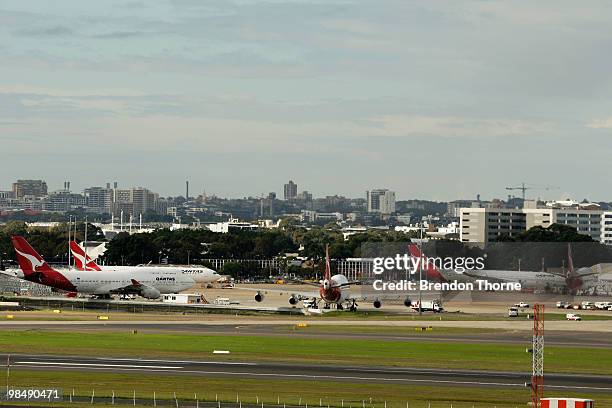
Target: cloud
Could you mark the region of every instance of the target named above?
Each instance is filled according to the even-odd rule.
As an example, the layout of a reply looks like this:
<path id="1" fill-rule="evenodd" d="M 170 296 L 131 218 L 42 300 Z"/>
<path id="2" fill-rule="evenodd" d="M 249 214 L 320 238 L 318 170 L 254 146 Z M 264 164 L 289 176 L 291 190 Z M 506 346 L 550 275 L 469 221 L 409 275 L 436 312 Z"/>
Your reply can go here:
<path id="1" fill-rule="evenodd" d="M 596 119 L 592 120 L 585 125 L 586 127 L 594 129 L 611 129 L 612 127 L 612 118 L 606 118 L 604 119 Z"/>
<path id="2" fill-rule="evenodd" d="M 106 39 L 124 39 L 128 38 L 142 36 L 147 34 L 145 32 L 137 31 L 114 31 L 106 33 L 90 35 L 89 38 Z"/>
<path id="3" fill-rule="evenodd" d="M 64 26 L 52 26 L 54 27 L 31 28 L 19 30 L 15 31 L 19 35 L 30 37 L 60 37 L 71 36 L 75 34 L 74 30 L 68 27 Z"/>
<path id="4" fill-rule="evenodd" d="M 501 118 L 483 118 L 452 116 L 389 115 L 383 115 L 369 119 L 375 128 L 374 134 L 385 136 L 423 135 L 446 137 L 487 137 L 517 135 L 530 135 L 554 132 L 555 126 L 552 122 Z"/>

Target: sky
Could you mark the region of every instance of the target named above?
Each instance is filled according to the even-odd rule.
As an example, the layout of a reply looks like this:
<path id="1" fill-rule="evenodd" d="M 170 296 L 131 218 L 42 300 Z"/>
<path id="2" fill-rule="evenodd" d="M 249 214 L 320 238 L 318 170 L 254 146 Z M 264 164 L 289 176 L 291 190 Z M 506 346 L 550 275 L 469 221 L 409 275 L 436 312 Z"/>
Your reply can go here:
<path id="1" fill-rule="evenodd" d="M 232 197 L 255 196 L 273 191 L 282 196 L 283 184 L 290 179 L 316 196 L 338 194 L 361 198 L 369 188 L 395 189 L 397 199 L 449 200 L 476 196 L 506 198 L 506 187 L 525 182 L 554 189 L 528 191 L 527 197 L 612 200 L 609 178 L 612 161 L 612 2 L 592 0 L 587 7 L 573 0 L 538 1 L 280 0 L 256 0 L 38 1 L 0 0 L 0 191 L 19 178 L 44 178 L 52 191 L 61 188 L 64 180 L 72 181 L 73 190 L 117 181 L 121 187 L 145 186 L 165 196 L 184 194 L 185 179 L 190 181 L 192 195 L 202 192 Z"/>

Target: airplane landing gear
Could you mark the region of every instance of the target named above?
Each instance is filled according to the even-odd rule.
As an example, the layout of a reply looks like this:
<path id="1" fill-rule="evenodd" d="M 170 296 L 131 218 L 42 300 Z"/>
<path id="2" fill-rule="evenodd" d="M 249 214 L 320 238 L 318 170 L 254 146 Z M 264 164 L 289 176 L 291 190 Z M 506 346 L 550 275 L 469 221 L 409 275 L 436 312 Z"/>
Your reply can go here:
<path id="1" fill-rule="evenodd" d="M 356 312 L 357 310 L 357 305 L 355 300 L 352 300 L 352 303 L 349 309 L 352 312 Z"/>

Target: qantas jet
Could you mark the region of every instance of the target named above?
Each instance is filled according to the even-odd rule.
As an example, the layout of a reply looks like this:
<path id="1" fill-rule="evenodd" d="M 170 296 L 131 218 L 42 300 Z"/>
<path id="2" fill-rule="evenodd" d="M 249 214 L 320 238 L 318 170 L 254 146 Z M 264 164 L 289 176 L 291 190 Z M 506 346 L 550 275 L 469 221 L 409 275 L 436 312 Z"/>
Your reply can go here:
<path id="1" fill-rule="evenodd" d="M 165 266 L 155 266 L 143 265 L 135 267 L 129 266 L 100 266 L 86 254 L 82 247 L 78 245 L 75 241 L 71 241 L 70 246 L 71 252 L 75 260 L 75 266 L 77 270 L 84 271 L 118 272 L 135 271 L 149 271 L 153 272 L 168 271 L 173 271 L 188 276 L 198 283 L 210 283 L 218 281 L 221 277 L 218 273 L 211 269 L 204 267 L 187 267 Z"/>
<path id="2" fill-rule="evenodd" d="M 151 299 L 158 299 L 162 293 L 176 293 L 192 287 L 195 283 L 193 279 L 179 272 L 158 268 L 154 271 L 144 268 L 133 268 L 129 270 L 107 272 L 66 270 L 60 271 L 51 268 L 22 236 L 13 236 L 12 240 L 19 265 L 23 273 L 22 279 L 70 292 L 87 294 L 109 298 L 113 294 L 134 294 Z"/>
<path id="3" fill-rule="evenodd" d="M 355 311 L 357 298 L 350 295 L 350 285 L 357 282 L 349 282 L 345 275 L 339 274 L 331 276 L 331 271 L 329 253 L 328 248 L 326 248 L 326 267 L 323 280 L 319 283 L 303 282 L 302 283 L 313 286 L 318 287 L 318 291 L 306 292 L 294 292 L 290 295 L 289 302 L 292 306 L 303 300 L 310 299 L 315 299 L 315 305 L 322 301 L 325 305 L 328 309 L 330 304 L 335 304 L 338 310 L 342 310 L 345 306 L 349 307 L 351 311 Z M 261 303 L 264 299 L 266 292 L 271 292 L 286 293 L 286 291 L 271 289 L 265 290 L 258 290 L 254 300 Z M 379 300 L 374 300 L 374 306 L 378 308 L 381 304 Z M 255 290 L 251 288 L 241 288 L 239 289 Z"/>

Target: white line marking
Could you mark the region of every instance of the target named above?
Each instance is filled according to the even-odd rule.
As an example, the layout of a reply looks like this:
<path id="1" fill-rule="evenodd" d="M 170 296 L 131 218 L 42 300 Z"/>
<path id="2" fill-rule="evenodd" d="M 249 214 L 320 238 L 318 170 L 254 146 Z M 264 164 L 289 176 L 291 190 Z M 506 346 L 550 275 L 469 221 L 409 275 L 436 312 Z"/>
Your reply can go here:
<path id="1" fill-rule="evenodd" d="M 201 364 L 226 365 L 249 366 L 256 366 L 260 364 L 256 363 L 241 362 L 211 361 L 185 360 L 171 360 L 149 359 L 120 358 L 100 358 L 95 359 L 106 361 L 123 361 L 146 362 L 166 363 L 171 364 Z"/>
<path id="2" fill-rule="evenodd" d="M 181 369 L 184 367 L 176 366 L 158 366 L 136 365 L 109 364 L 85 363 L 54 362 L 25 361 L 19 361 L 14 363 L 15 364 L 35 365 L 54 366 L 64 366 L 87 367 L 117 368 L 151 369 Z"/>

